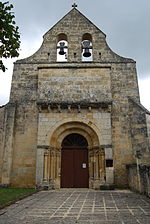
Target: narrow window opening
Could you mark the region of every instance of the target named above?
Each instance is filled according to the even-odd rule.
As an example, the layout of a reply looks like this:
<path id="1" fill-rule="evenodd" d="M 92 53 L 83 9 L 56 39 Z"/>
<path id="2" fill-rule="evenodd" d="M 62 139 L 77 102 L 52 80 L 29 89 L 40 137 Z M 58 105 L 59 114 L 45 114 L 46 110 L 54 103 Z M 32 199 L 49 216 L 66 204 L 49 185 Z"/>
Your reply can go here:
<path id="1" fill-rule="evenodd" d="M 68 53 L 68 45 L 67 36 L 65 34 L 61 34 L 59 35 L 58 35 L 57 50 L 57 61 L 60 62 L 65 62 L 67 61 Z"/>
<path id="2" fill-rule="evenodd" d="M 82 47 L 82 61 L 88 61 L 86 62 L 91 61 L 93 60 L 92 49 L 92 37 L 91 35 L 87 33 L 88 34 L 84 34 L 82 38 L 81 49 Z"/>
<path id="3" fill-rule="evenodd" d="M 113 160 L 112 159 L 108 159 L 107 161 L 106 159 L 106 167 L 113 167 Z"/>

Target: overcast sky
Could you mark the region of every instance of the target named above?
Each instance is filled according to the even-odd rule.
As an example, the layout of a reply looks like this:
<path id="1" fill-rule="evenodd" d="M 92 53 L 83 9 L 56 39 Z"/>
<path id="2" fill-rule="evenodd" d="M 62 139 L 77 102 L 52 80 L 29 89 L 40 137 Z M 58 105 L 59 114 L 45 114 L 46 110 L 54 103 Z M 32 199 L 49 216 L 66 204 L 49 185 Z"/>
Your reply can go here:
<path id="1" fill-rule="evenodd" d="M 21 49 L 19 58 L 23 58 L 31 55 L 39 48 L 42 42 L 42 36 L 60 19 L 71 10 L 71 6 L 75 1 L 78 6 L 78 10 L 80 11 L 97 26 L 107 35 L 107 41 L 111 49 L 121 56 L 132 58 L 137 61 L 137 70 L 142 104 L 148 109 L 150 110 L 150 0 L 75 0 L 77 1 L 69 0 L 41 0 L 43 1 L 35 0 L 9 0 L 14 6 L 15 19 L 19 28 L 21 35 Z M 0 72 L 0 105 L 4 104 L 8 102 L 11 82 L 12 70 L 13 67 L 12 60 L 5 60 L 9 70 L 5 73 Z"/>

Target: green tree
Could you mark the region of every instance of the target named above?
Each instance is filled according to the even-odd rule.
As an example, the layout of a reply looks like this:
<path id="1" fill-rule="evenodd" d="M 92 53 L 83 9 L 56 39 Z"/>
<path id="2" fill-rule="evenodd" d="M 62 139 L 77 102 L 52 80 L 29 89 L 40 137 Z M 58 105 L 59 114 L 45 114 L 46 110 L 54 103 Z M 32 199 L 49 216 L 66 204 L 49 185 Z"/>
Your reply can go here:
<path id="1" fill-rule="evenodd" d="M 10 58 L 17 57 L 19 56 L 20 40 L 20 35 L 18 29 L 19 29 L 17 25 L 16 27 L 16 23 L 14 20 L 15 17 L 13 12 L 11 12 L 13 5 L 8 2 L 4 2 L 3 4 L 0 0 L 0 71 L 1 69 L 4 73 L 6 70 L 7 69 L 3 63 L 2 58 Z"/>

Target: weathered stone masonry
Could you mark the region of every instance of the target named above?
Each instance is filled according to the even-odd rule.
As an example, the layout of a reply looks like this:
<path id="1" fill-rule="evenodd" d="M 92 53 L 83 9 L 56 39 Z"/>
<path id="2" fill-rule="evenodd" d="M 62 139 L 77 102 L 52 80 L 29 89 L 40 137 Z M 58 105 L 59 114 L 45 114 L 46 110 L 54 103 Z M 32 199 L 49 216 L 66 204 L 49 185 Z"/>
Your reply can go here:
<path id="1" fill-rule="evenodd" d="M 2 186 L 23 187 L 37 187 L 61 188 L 61 145 L 64 138 L 68 135 L 73 133 L 77 133 L 85 137 L 88 143 L 88 152 L 89 184 L 89 188 L 100 188 L 100 186 L 116 185 L 118 187 L 128 187 L 128 173 L 125 165 L 136 163 L 136 151 L 140 149 L 143 154 L 149 155 L 149 147 L 146 120 L 146 116 L 149 112 L 142 108 L 140 104 L 136 70 L 136 65 L 134 60 L 121 57 L 114 53 L 109 47 L 106 42 L 106 35 L 93 24 L 75 8 L 74 8 L 43 36 L 43 45 L 35 54 L 28 58 L 15 62 L 11 89 L 10 100 L 8 104 L 0 108 L 0 167 L 1 171 L 0 178 L 0 182 Z M 68 41 L 68 48 L 67 61 L 63 62 L 57 62 L 57 42 L 63 40 Z M 92 42 L 92 61 L 82 61 L 81 51 L 82 52 L 81 42 L 87 38 Z"/>

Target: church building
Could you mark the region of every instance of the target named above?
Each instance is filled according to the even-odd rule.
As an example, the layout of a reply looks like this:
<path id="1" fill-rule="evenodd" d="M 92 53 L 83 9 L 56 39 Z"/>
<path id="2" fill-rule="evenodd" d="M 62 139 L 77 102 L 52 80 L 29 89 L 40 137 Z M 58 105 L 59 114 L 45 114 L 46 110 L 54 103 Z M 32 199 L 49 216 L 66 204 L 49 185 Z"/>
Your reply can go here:
<path id="1" fill-rule="evenodd" d="M 128 165 L 136 163 L 137 158 L 136 156 L 137 152 L 145 153 L 149 152 L 149 146 L 146 117 L 149 113 L 140 103 L 136 69 L 136 64 L 134 60 L 122 57 L 113 52 L 108 45 L 106 41 L 106 35 L 87 18 L 74 6 L 72 10 L 51 28 L 43 37 L 43 42 L 41 47 L 36 53 L 29 57 L 15 62 L 11 87 L 10 100 L 6 105 L 0 107 L 0 186 L 23 187 L 32 187 L 52 189 L 67 188 L 81 188 L 100 189 L 117 187 L 122 188 L 128 187 Z"/>

